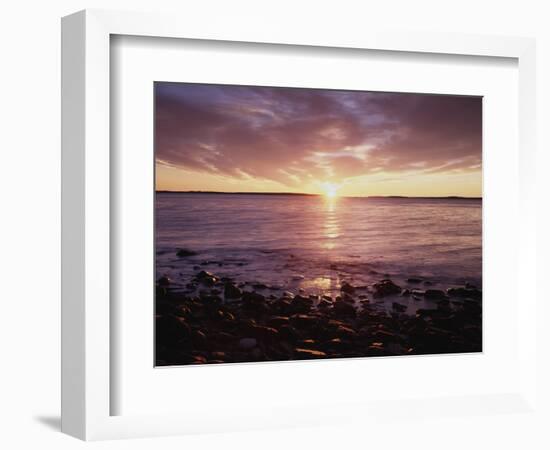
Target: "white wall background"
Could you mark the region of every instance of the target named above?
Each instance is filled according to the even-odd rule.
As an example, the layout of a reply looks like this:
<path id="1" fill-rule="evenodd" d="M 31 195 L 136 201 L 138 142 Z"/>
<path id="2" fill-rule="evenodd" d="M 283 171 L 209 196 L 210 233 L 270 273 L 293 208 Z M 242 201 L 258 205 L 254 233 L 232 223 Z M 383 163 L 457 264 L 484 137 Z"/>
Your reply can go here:
<path id="1" fill-rule="evenodd" d="M 550 15 L 544 1 L 464 0 L 449 1 L 409 0 L 267 1 L 115 0 L 71 0 L 44 1 L 20 0 L 3 3 L 0 12 L 0 156 L 1 215 L 0 220 L 0 365 L 0 447 L 8 449 L 37 448 L 73 449 L 89 445 L 103 449 L 164 447 L 169 448 L 260 448 L 264 449 L 309 447 L 328 448 L 350 446 L 362 448 L 466 448 L 549 448 L 550 438 L 545 430 L 550 420 L 536 422 L 532 417 L 507 415 L 420 423 L 412 418 L 397 429 L 382 426 L 342 427 L 231 434 L 85 444 L 59 433 L 60 259 L 60 17 L 83 8 L 127 9 L 144 11 L 175 10 L 206 20 L 213 15 L 225 16 L 238 27 L 239 21 L 260 19 L 276 22 L 283 28 L 288 22 L 326 28 L 328 33 L 337 33 L 340 26 L 365 29 L 374 24 L 395 28 L 531 36 L 538 38 L 538 99 L 539 182 L 540 231 L 550 229 L 548 212 L 549 178 L 545 172 L 549 164 L 550 84 Z M 549 265 L 542 256 L 550 241 L 539 233 L 539 278 L 548 278 Z M 548 393 L 549 368 L 547 355 L 540 361 L 546 381 L 541 383 L 546 402 L 550 404 Z M 538 351 L 549 355 L 550 333 L 544 329 L 539 334 L 545 343 Z M 543 304 L 543 314 L 550 310 Z M 550 294 L 544 297 L 550 304 Z"/>

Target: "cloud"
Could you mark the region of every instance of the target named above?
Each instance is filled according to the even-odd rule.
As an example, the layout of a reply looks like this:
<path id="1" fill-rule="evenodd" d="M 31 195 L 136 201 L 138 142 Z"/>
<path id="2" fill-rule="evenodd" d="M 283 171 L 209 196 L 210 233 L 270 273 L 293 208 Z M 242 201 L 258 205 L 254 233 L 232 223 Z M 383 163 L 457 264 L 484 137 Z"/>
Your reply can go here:
<path id="1" fill-rule="evenodd" d="M 170 83 L 156 83 L 155 88 L 155 153 L 158 164 L 240 179 L 251 178 L 270 180 L 291 187 L 313 180 L 345 181 L 354 177 L 382 171 L 396 174 L 403 173 L 466 172 L 479 169 L 481 162 L 481 98 L 416 94 L 384 93 Z"/>

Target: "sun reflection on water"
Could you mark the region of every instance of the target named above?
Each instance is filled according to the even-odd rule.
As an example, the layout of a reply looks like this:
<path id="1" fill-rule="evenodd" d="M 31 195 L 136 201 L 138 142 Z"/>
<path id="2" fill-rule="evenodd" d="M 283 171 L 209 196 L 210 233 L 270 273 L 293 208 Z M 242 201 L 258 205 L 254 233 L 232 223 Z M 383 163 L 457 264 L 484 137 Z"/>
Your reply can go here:
<path id="1" fill-rule="evenodd" d="M 334 249 L 336 245 L 336 240 L 340 235 L 340 223 L 338 215 L 336 209 L 337 197 L 325 197 L 324 202 L 324 211 L 325 215 L 324 222 L 324 240 L 323 247 L 328 250 Z"/>

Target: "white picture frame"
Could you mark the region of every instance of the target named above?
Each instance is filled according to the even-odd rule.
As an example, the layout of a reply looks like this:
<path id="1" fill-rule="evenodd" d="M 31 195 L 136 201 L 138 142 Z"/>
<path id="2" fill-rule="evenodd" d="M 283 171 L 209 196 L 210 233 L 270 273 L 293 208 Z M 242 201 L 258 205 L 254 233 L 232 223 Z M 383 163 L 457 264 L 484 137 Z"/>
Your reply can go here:
<path id="1" fill-rule="evenodd" d="M 517 187 L 519 202 L 517 269 L 519 282 L 524 281 L 534 272 L 535 238 L 535 211 L 532 179 L 535 169 L 535 44 L 533 39 L 430 33 L 423 34 L 374 31 L 330 34 L 263 26 L 251 23 L 249 27 L 235 29 L 229 24 L 217 23 L 210 26 L 187 17 L 175 17 L 170 15 L 88 10 L 65 17 L 62 23 L 62 108 L 62 174 L 62 431 L 84 440 L 155 436 L 226 430 L 243 430 L 264 427 L 316 423 L 352 416 L 366 417 L 373 414 L 373 405 L 344 403 L 321 415 L 315 414 L 316 405 L 306 405 L 301 409 L 281 408 L 281 420 L 269 420 L 269 416 L 258 414 L 253 421 L 220 420 L 201 414 L 191 417 L 187 414 L 112 415 L 111 397 L 114 387 L 111 377 L 111 337 L 113 330 L 110 307 L 111 285 L 110 281 L 111 235 L 110 186 L 116 174 L 110 169 L 110 39 L 112 35 L 175 38 L 352 49 L 512 58 L 518 61 L 519 87 L 519 181 Z M 527 293 L 519 311 L 517 321 L 521 369 L 516 389 L 486 398 L 479 395 L 461 399 L 452 398 L 430 399 L 442 410 L 467 415 L 472 413 L 472 404 L 483 404 L 483 413 L 493 413 L 504 407 L 519 412 L 535 410 L 536 388 L 536 288 L 525 283 Z M 412 413 L 420 405 L 412 400 L 408 407 Z M 389 405 L 377 404 L 378 410 L 389 410 Z"/>

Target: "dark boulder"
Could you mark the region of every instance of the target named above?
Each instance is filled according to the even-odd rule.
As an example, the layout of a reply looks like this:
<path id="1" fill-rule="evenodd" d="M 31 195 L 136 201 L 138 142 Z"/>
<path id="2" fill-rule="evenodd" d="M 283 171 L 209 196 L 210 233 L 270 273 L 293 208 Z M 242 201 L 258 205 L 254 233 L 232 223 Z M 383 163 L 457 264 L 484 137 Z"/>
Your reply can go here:
<path id="1" fill-rule="evenodd" d="M 450 297 L 467 298 L 477 299 L 481 299 L 482 295 L 481 291 L 474 287 L 466 287 L 468 288 L 460 287 L 455 288 L 451 288 L 447 289 L 447 293 Z"/>
<path id="2" fill-rule="evenodd" d="M 256 306 L 261 304 L 265 304 L 265 298 L 263 295 L 253 292 L 243 292 L 242 295 L 242 301 L 245 306 Z"/>
<path id="3" fill-rule="evenodd" d="M 252 336 L 261 341 L 270 342 L 277 340 L 278 336 L 278 330 L 274 328 L 265 326 L 256 325 L 252 327 L 250 331 Z"/>
<path id="4" fill-rule="evenodd" d="M 157 285 L 161 287 L 167 287 L 170 285 L 171 281 L 167 276 L 163 276 L 157 280 Z"/>
<path id="5" fill-rule="evenodd" d="M 344 318 L 347 317 L 356 317 L 357 312 L 353 305 L 342 300 L 340 300 L 333 303 L 333 311 L 336 316 Z"/>
<path id="6" fill-rule="evenodd" d="M 289 325 L 290 322 L 289 317 L 285 316 L 273 316 L 268 319 L 267 319 L 266 323 L 270 326 L 276 328 L 286 325 Z"/>
<path id="7" fill-rule="evenodd" d="M 196 279 L 201 283 L 208 286 L 212 286 L 220 280 L 215 276 L 209 272 L 205 271 L 201 271 L 196 275 Z"/>
<path id="8" fill-rule="evenodd" d="M 356 331 L 349 327 L 340 325 L 335 331 L 337 336 L 341 338 L 350 339 L 354 339 L 357 335 Z"/>
<path id="9" fill-rule="evenodd" d="M 355 293 L 355 287 L 354 287 L 350 284 L 346 282 L 343 282 L 340 289 L 343 292 L 350 295 Z"/>
<path id="10" fill-rule="evenodd" d="M 446 293 L 444 291 L 435 289 L 429 289 L 425 291 L 424 296 L 426 299 L 433 300 L 439 300 L 446 299 L 447 297 Z"/>
<path id="11" fill-rule="evenodd" d="M 313 300 L 309 298 L 300 295 L 296 295 L 292 300 L 290 306 L 292 313 L 305 313 L 309 312 L 313 304 Z"/>
<path id="12" fill-rule="evenodd" d="M 239 347 L 243 350 L 250 350 L 256 347 L 257 345 L 257 340 L 254 338 L 247 337 L 249 338 L 243 338 L 239 340 Z"/>
<path id="13" fill-rule="evenodd" d="M 236 286 L 232 283 L 227 283 L 225 284 L 224 289 L 224 295 L 226 299 L 233 299 L 240 298 L 242 295 L 242 291 Z"/>
<path id="14" fill-rule="evenodd" d="M 189 326 L 183 318 L 170 315 L 165 316 L 157 316 L 155 323 L 155 335 L 157 344 L 165 346 L 177 346 L 179 342 L 190 339 L 191 331 Z"/>
<path id="15" fill-rule="evenodd" d="M 385 279 L 378 282 L 373 285 L 374 292 L 373 295 L 375 298 L 379 298 L 397 294 L 401 293 L 401 288 L 397 285 L 390 279 Z"/>
<path id="16" fill-rule="evenodd" d="M 414 284 L 418 284 L 422 282 L 423 281 L 419 278 L 412 277 L 410 278 L 406 279 L 407 283 Z"/>
<path id="17" fill-rule="evenodd" d="M 319 318 L 314 316 L 303 314 L 298 314 L 290 317 L 291 324 L 295 327 L 299 329 L 310 329 L 318 325 L 319 321 Z"/>

